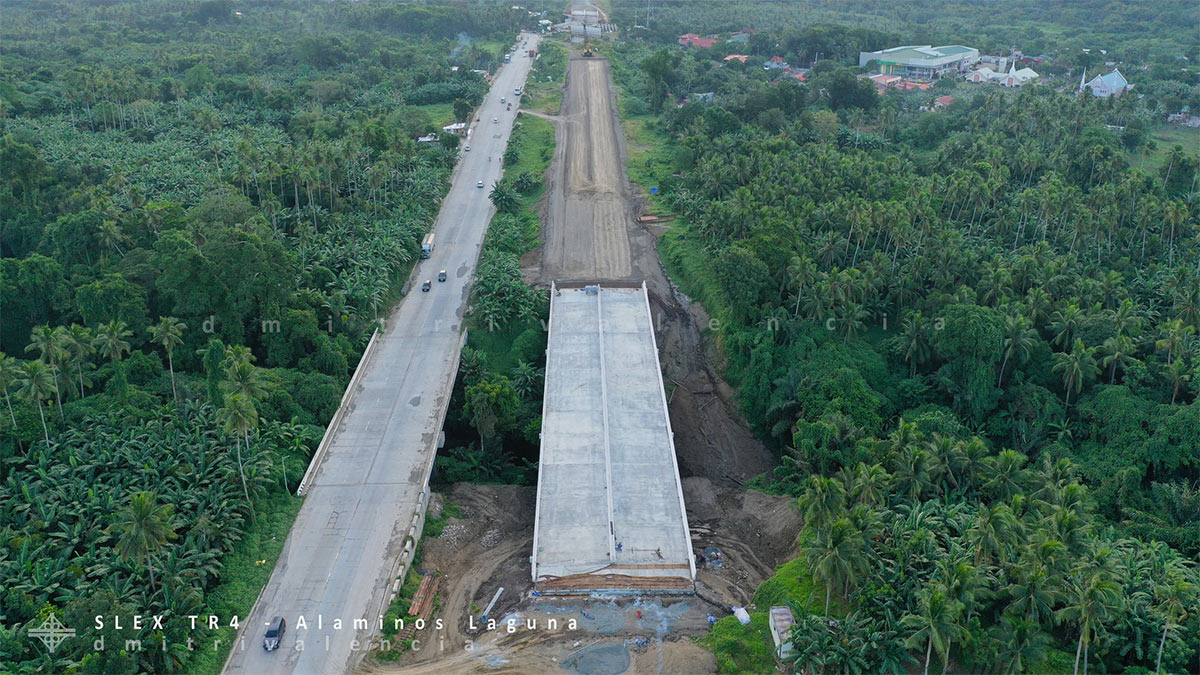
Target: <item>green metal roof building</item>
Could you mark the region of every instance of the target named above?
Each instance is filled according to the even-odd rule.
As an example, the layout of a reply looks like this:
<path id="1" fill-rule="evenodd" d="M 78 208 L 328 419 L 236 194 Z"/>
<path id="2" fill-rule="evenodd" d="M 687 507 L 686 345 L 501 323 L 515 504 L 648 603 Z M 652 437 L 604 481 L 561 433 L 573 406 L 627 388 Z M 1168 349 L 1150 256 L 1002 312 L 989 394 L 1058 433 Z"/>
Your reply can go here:
<path id="1" fill-rule="evenodd" d="M 950 73 L 964 72 L 972 65 L 979 61 L 979 50 L 961 45 L 936 46 L 923 46 L 903 46 L 872 52 L 860 52 L 859 67 L 864 67 L 872 61 L 877 62 L 880 74 L 895 74 L 920 79 L 934 80 Z"/>

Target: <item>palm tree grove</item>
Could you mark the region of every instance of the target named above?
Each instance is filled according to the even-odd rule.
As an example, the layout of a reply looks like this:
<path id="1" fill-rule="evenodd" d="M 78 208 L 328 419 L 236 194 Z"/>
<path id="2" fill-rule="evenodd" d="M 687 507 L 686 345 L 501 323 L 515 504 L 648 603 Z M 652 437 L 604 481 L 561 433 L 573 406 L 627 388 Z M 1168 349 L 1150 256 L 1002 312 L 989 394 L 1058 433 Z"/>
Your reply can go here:
<path id="1" fill-rule="evenodd" d="M 537 0 L 0 0 L 0 673 L 672 672 L 677 673 L 1200 673 L 1200 6 L 1156 0 L 961 0 Z M 568 447 L 581 458 L 597 451 L 604 497 L 563 520 L 582 538 L 590 507 L 607 513 L 607 565 L 546 580 L 535 569 L 552 480 L 573 485 L 582 469 L 545 470 L 562 388 L 578 403 L 593 390 L 553 334 L 582 294 L 595 294 L 599 373 L 593 417 L 566 430 L 597 438 Z M 663 410 L 685 541 L 686 593 L 644 581 L 669 559 L 668 546 L 624 553 L 612 444 L 630 438 L 616 410 L 635 383 Z M 600 303 L 610 287 L 644 293 L 660 382 L 631 383 L 635 364 L 609 356 L 635 328 L 606 326 Z M 647 511 L 665 502 L 649 492 L 633 496 Z"/>

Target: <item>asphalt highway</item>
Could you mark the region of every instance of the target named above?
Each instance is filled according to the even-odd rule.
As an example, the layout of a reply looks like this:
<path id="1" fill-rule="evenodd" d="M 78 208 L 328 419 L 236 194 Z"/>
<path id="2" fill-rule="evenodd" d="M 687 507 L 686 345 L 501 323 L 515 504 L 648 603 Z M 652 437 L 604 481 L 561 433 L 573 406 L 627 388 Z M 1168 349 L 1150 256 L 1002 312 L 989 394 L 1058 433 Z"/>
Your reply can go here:
<path id="1" fill-rule="evenodd" d="M 500 163 L 520 104 L 512 91 L 524 88 L 531 63 L 525 50 L 538 47 L 538 36 L 524 33 L 518 41 L 528 41 L 499 71 L 466 140 L 447 195 L 435 225 L 435 245 L 430 259 L 419 261 L 412 290 L 392 311 L 350 399 L 348 410 L 324 457 L 265 589 L 241 627 L 223 673 L 331 674 L 351 672 L 361 661 L 386 609 L 395 569 L 433 463 L 436 443 L 455 378 L 470 283 L 493 209 L 487 194 L 501 175 Z M 275 615 L 284 617 L 288 624 L 279 650 L 266 652 L 261 644 L 267 625 Z M 432 280 L 430 292 L 419 290 L 425 279 Z M 514 104 L 511 112 L 499 101 L 502 96 Z M 437 282 L 438 271 L 445 269 L 447 281 Z"/>

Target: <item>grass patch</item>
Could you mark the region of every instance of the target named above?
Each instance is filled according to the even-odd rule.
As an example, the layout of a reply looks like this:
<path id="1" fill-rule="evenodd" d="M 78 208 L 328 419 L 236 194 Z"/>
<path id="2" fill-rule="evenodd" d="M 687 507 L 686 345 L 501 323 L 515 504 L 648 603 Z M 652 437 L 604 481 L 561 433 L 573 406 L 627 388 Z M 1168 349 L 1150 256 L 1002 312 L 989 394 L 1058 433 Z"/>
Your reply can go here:
<path id="1" fill-rule="evenodd" d="M 670 147 L 670 137 L 659 127 L 657 115 L 630 115 L 622 112 L 622 127 L 627 140 L 627 150 L 626 167 L 630 180 L 644 188 L 647 194 L 665 178 L 674 172 L 674 161 Z"/>
<path id="2" fill-rule="evenodd" d="M 767 614 L 762 612 L 750 613 L 751 623 L 743 626 L 738 619 L 731 615 L 717 621 L 710 633 L 698 639 L 697 643 L 713 652 L 716 657 L 718 673 L 772 673 L 776 670 L 772 639 L 769 631 Z"/>
<path id="3" fill-rule="evenodd" d="M 515 128 L 508 147 L 517 149 L 517 162 L 505 166 L 505 176 L 511 180 L 524 173 L 529 173 L 537 179 L 537 187 L 533 190 L 522 194 L 521 199 L 527 209 L 535 209 L 546 188 L 544 176 L 551 162 L 555 146 L 555 131 L 552 123 L 544 119 L 530 115 L 519 115 L 519 123 Z"/>
<path id="4" fill-rule="evenodd" d="M 1150 138 L 1155 142 L 1157 147 L 1151 151 L 1140 150 L 1135 153 L 1128 153 L 1128 159 L 1132 165 L 1150 172 L 1157 171 L 1165 162 L 1172 148 L 1176 145 L 1181 145 L 1187 150 L 1200 146 L 1200 129 L 1188 128 L 1180 125 L 1163 123 L 1155 126 L 1150 132 Z"/>
<path id="5" fill-rule="evenodd" d="M 248 617 L 254 603 L 270 577 L 287 535 L 304 501 L 288 493 L 275 493 L 256 502 L 257 520 L 248 529 L 231 554 L 223 559 L 222 582 L 207 597 L 207 613 L 222 617 Z M 203 636 L 208 640 L 221 640 L 219 649 L 198 649 L 192 653 L 192 660 L 182 668 L 183 672 L 200 674 L 220 672 L 236 637 L 236 630 L 225 625 L 213 634 Z M 255 564 L 261 560 L 266 560 L 263 564 Z"/>
<path id="6" fill-rule="evenodd" d="M 751 612 L 751 624 L 744 626 L 733 616 L 724 617 L 715 624 L 711 632 L 698 640 L 698 644 L 712 651 L 716 657 L 719 673 L 765 673 L 775 671 L 774 647 L 767 622 L 767 612 L 771 606 L 791 606 L 798 612 L 803 612 L 807 606 L 811 614 L 823 612 L 824 590 L 813 580 L 806 561 L 798 557 L 778 568 L 775 574 L 760 584 L 753 597 L 753 606 L 760 611 Z M 844 615 L 846 610 L 843 604 L 835 597 L 831 604 L 831 615 Z"/>
<path id="7" fill-rule="evenodd" d="M 543 112 L 552 114 L 557 112 L 561 106 L 563 87 L 565 81 L 568 51 L 564 46 L 550 39 L 544 39 L 539 48 L 539 55 L 530 71 L 523 95 L 523 106 Z"/>
<path id="8" fill-rule="evenodd" d="M 427 513 L 422 531 L 422 538 L 427 537 L 437 537 L 441 535 L 448 523 L 450 518 L 462 518 L 462 509 L 456 504 L 447 500 L 448 501 L 444 501 L 440 515 L 435 517 Z"/>
<path id="9" fill-rule="evenodd" d="M 682 217 L 677 217 L 659 241 L 659 256 L 668 274 L 688 297 L 701 303 L 709 315 L 724 322 L 730 315 L 731 311 L 724 291 L 712 273 L 710 254 L 687 232 L 687 225 Z"/>
<path id="10" fill-rule="evenodd" d="M 403 620 L 403 625 L 407 626 L 418 617 L 406 614 L 421 583 L 422 577 L 416 570 L 419 559 L 419 550 L 414 556 L 413 562 L 395 600 L 391 602 L 384 616 L 382 635 L 383 639 L 390 643 L 391 649 L 372 651 L 373 658 L 382 662 L 389 662 L 397 660 L 400 656 L 412 646 L 412 640 L 401 641 L 397 639 L 400 630 L 394 629 L 397 620 Z"/>
<path id="11" fill-rule="evenodd" d="M 813 579 L 806 560 L 800 556 L 777 568 L 776 573 L 760 584 L 753 597 L 755 607 L 765 610 L 772 606 L 794 606 L 796 613 L 824 614 L 825 589 Z M 834 616 L 845 616 L 848 612 L 846 605 L 835 593 L 831 600 L 830 614 Z"/>
<path id="12" fill-rule="evenodd" d="M 442 127 L 451 124 L 455 122 L 452 103 L 439 103 L 411 107 L 428 115 L 429 121 L 440 131 Z"/>

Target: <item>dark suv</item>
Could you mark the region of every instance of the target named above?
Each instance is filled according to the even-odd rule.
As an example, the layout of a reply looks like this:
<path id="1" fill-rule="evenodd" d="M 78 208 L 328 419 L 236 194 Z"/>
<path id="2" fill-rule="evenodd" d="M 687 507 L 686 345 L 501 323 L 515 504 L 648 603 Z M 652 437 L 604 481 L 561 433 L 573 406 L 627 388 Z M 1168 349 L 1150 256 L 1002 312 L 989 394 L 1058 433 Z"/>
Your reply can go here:
<path id="1" fill-rule="evenodd" d="M 278 616 L 272 619 L 265 634 L 263 644 L 264 649 L 268 651 L 274 650 L 278 648 L 286 628 L 286 622 L 284 618 Z"/>

